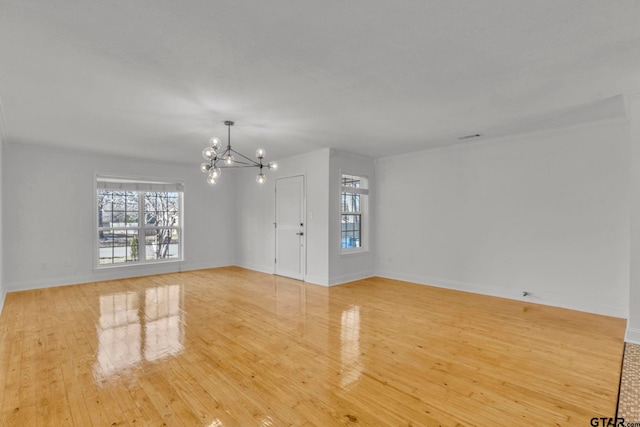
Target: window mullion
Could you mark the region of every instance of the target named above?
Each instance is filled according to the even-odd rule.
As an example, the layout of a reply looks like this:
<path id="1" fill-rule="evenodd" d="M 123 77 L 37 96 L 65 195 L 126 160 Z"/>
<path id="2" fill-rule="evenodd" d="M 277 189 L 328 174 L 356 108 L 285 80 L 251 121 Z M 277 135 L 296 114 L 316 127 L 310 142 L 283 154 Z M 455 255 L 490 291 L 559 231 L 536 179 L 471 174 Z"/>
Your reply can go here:
<path id="1" fill-rule="evenodd" d="M 145 203 L 144 192 L 140 191 L 138 193 L 138 209 L 139 213 L 138 230 L 138 258 L 139 262 L 146 261 L 146 234 L 144 228 L 146 222 Z"/>

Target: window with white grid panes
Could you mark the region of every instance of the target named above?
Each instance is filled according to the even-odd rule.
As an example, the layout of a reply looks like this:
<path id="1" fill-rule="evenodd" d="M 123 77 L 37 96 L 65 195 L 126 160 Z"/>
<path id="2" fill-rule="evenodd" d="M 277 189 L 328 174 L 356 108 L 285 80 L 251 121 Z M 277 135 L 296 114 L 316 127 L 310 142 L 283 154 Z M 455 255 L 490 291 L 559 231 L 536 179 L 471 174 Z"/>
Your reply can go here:
<path id="1" fill-rule="evenodd" d="M 341 247 L 343 252 L 355 251 L 364 247 L 365 241 L 365 234 L 364 221 L 366 221 L 366 211 L 368 195 L 368 181 L 366 177 L 342 174 L 341 179 Z"/>
<path id="2" fill-rule="evenodd" d="M 102 180 L 98 178 L 97 201 L 98 267 L 134 264 L 163 261 L 182 261 L 182 191 L 157 191 L 167 188 L 181 190 L 181 184 L 145 183 L 136 183 L 131 180 Z"/>

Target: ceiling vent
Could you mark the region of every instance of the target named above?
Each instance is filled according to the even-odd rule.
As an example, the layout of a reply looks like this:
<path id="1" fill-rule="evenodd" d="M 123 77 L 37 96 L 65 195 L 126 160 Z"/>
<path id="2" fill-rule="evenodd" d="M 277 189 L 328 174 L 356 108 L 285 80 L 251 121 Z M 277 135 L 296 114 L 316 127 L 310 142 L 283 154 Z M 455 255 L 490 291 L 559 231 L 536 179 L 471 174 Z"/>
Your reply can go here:
<path id="1" fill-rule="evenodd" d="M 461 140 L 466 140 L 478 138 L 482 136 L 482 134 L 478 133 L 474 134 L 472 134 L 464 136 L 459 137 L 458 139 Z"/>

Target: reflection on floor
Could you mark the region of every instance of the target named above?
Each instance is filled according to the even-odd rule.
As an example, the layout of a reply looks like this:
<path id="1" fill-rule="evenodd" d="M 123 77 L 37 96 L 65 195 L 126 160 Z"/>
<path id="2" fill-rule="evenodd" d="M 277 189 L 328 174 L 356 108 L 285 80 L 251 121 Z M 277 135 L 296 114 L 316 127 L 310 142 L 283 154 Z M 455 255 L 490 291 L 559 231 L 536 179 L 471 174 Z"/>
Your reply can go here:
<path id="1" fill-rule="evenodd" d="M 138 292 L 126 292 L 103 295 L 99 297 L 100 316 L 96 326 L 99 343 L 96 362 L 94 366 L 94 377 L 99 381 L 126 370 L 137 367 L 142 360 L 150 362 L 169 356 L 176 355 L 181 351 L 184 331 L 183 326 L 181 305 L 182 299 L 182 285 L 168 285 L 148 288 Z"/>
<path id="2" fill-rule="evenodd" d="M 360 378 L 362 367 L 360 359 L 360 307 L 354 304 L 342 312 L 341 319 L 341 386 L 344 390 L 348 390 L 350 385 L 357 382 Z"/>
<path id="3" fill-rule="evenodd" d="M 589 425 L 593 417 L 613 417 L 616 410 L 625 320 L 380 278 L 371 278 L 329 288 L 235 267 L 220 268 L 9 293 L 0 317 L 0 426 L 62 425 L 67 426 L 265 426 L 408 426 Z"/>

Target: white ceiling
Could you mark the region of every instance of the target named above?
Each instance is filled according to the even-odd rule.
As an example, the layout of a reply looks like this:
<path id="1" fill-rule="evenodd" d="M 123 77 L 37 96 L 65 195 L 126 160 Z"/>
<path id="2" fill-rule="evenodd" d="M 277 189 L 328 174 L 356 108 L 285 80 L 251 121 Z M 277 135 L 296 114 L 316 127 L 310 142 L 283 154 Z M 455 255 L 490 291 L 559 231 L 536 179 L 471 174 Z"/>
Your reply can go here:
<path id="1" fill-rule="evenodd" d="M 201 150 L 213 134 L 226 138 L 225 119 L 236 120 L 232 133 L 233 148 L 250 153 L 259 145 L 267 149 L 268 160 L 330 146 L 374 157 L 460 143 L 459 136 L 481 132 L 486 138 L 531 131 L 550 126 L 623 115 L 619 94 L 640 90 L 640 1 L 596 0 L 404 0 L 400 1 L 342 0 L 305 1 L 301 0 L 242 1 L 170 0 L 0 0 L 0 96 L 6 139 L 9 143 L 34 143 L 199 164 Z"/>

